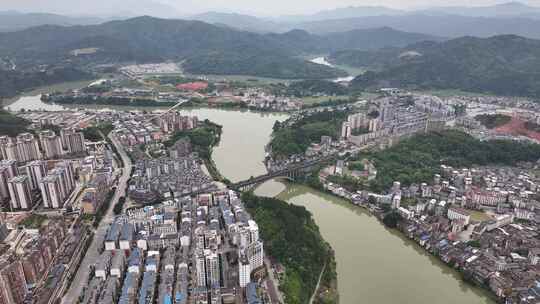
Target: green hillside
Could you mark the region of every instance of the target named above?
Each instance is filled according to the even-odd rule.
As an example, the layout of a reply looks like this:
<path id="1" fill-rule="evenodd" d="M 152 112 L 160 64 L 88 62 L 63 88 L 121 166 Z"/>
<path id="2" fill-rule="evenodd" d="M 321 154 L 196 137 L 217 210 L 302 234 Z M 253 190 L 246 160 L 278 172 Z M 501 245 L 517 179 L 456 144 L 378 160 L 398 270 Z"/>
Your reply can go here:
<path id="1" fill-rule="evenodd" d="M 386 86 L 400 87 L 412 89 L 458 89 L 466 91 L 510 95 L 540 97 L 540 41 L 509 35 L 483 39 L 470 37 L 461 38 L 439 43 L 421 43 L 400 49 L 388 49 L 371 52 L 360 52 L 352 51 L 337 53 L 331 56 L 332 60 L 339 63 L 366 67 L 373 70 L 359 76 L 353 81 L 353 88 L 361 90 Z"/>

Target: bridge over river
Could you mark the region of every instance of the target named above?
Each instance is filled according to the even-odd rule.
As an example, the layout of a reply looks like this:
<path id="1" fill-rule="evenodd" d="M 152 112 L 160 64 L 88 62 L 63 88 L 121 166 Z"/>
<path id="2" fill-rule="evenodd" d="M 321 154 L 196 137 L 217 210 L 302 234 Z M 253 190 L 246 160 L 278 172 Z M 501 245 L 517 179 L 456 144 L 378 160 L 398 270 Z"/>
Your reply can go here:
<path id="1" fill-rule="evenodd" d="M 292 180 L 305 176 L 307 173 L 311 172 L 321 164 L 326 163 L 335 159 L 334 155 L 326 157 L 317 159 L 304 162 L 300 164 L 296 164 L 284 169 L 272 172 L 256 177 L 251 177 L 250 179 L 238 182 L 230 185 L 230 188 L 240 191 L 248 191 L 261 184 L 269 180 L 280 177 L 285 178 Z"/>

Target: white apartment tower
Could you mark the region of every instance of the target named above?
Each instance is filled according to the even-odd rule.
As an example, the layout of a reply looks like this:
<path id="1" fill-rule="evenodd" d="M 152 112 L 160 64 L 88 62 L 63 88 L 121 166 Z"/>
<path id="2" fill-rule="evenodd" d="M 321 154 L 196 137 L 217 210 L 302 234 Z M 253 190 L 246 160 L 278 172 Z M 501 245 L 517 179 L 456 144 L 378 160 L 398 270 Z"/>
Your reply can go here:
<path id="1" fill-rule="evenodd" d="M 51 131 L 45 131 L 40 134 L 40 139 L 42 148 L 44 152 L 45 158 L 50 159 L 60 157 L 63 153 L 62 146 L 60 137 L 56 135 Z"/>
<path id="2" fill-rule="evenodd" d="M 68 161 L 64 161 L 57 164 L 55 168 L 50 171 L 49 175 L 43 178 L 40 184 L 40 188 L 45 208 L 62 208 L 66 200 L 71 194 L 75 187 L 75 182 L 72 163 Z"/>
<path id="3" fill-rule="evenodd" d="M 244 288 L 245 287 L 250 283 L 250 279 L 251 269 L 249 261 L 246 255 L 240 253 L 239 256 L 239 283 L 240 287 Z"/>
<path id="4" fill-rule="evenodd" d="M 45 162 L 40 160 L 36 160 L 29 163 L 26 167 L 26 175 L 29 176 L 30 180 L 31 188 L 33 190 L 39 189 L 40 184 L 42 180 L 47 174 L 46 164 Z"/>
<path id="5" fill-rule="evenodd" d="M 46 208 L 61 208 L 65 199 L 65 195 L 61 185 L 60 175 L 49 175 L 41 181 L 40 188 L 45 209 Z"/>
<path id="6" fill-rule="evenodd" d="M 351 137 L 352 133 L 352 128 L 350 123 L 348 122 L 344 122 L 342 125 L 341 138 L 343 139 L 347 139 Z"/>
<path id="7" fill-rule="evenodd" d="M 10 180 L 8 184 L 9 192 L 11 199 L 10 205 L 12 209 L 23 209 L 27 210 L 31 208 L 33 204 L 33 198 L 32 193 L 30 188 L 30 184 L 29 177 L 24 175 L 20 175 L 15 177 Z"/>
<path id="8" fill-rule="evenodd" d="M 257 242 L 259 239 L 259 228 L 256 222 L 252 220 L 249 220 L 248 223 L 249 227 L 250 243 Z"/>
<path id="9" fill-rule="evenodd" d="M 65 149 L 68 153 L 80 153 L 86 151 L 85 142 L 84 136 L 82 132 L 77 132 L 71 129 L 62 130 L 61 131 L 61 136 L 62 144 Z"/>
<path id="10" fill-rule="evenodd" d="M 25 162 L 33 160 L 40 159 L 42 154 L 40 154 L 38 140 L 32 134 L 28 133 L 24 133 L 17 136 L 17 148 L 19 157 L 17 160 L 20 162 Z"/>
<path id="11" fill-rule="evenodd" d="M 264 264 L 264 260 L 263 243 L 259 241 L 256 241 L 248 246 L 246 249 L 246 254 L 248 258 L 250 265 L 251 269 L 253 270 L 263 266 Z"/>
<path id="12" fill-rule="evenodd" d="M 196 258 L 196 264 L 197 282 L 197 286 L 202 287 L 206 286 L 206 278 L 205 261 L 205 257 L 203 253 L 199 252 Z"/>
<path id="13" fill-rule="evenodd" d="M 16 161 L 12 160 L 4 160 L 0 162 L 0 201 L 3 201 L 10 197 L 8 183 L 12 178 L 18 175 L 18 169 L 16 163 Z"/>
<path id="14" fill-rule="evenodd" d="M 210 251 L 205 251 L 206 268 L 207 285 L 213 288 L 215 287 L 219 287 L 220 283 L 220 276 L 219 259 L 218 255 L 214 252 Z"/>

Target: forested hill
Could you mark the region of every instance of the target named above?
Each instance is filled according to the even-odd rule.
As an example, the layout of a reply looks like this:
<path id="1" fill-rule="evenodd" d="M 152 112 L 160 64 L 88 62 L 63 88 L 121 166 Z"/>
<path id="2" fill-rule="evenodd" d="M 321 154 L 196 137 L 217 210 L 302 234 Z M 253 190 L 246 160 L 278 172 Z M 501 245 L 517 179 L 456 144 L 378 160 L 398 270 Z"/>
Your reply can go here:
<path id="1" fill-rule="evenodd" d="M 41 71 L 31 70 L 23 72 L 15 70 L 0 70 L 0 99 L 7 97 L 12 97 L 26 90 L 42 86 L 63 82 L 68 80 L 75 81 L 87 79 L 94 77 L 90 74 L 78 69 L 69 67 L 54 67 Z"/>
<path id="2" fill-rule="evenodd" d="M 484 39 L 480 38 L 466 37 L 438 43 L 432 42 L 425 42 L 398 49 L 387 49 L 370 52 L 351 51 L 335 53 L 331 57 L 332 61 L 343 64 L 351 64 L 376 69 L 356 78 L 352 84 L 353 88 L 360 89 L 373 88 L 387 86 L 415 89 L 459 89 L 467 91 L 505 95 L 540 97 L 540 40 L 534 40 L 512 35 L 504 35 Z"/>
<path id="3" fill-rule="evenodd" d="M 208 74 L 239 74 L 280 78 L 324 79 L 343 75 L 344 73 L 328 66 L 318 66 L 301 59 L 301 55 L 321 53 L 343 49 L 374 49 L 387 46 L 401 46 L 420 41 L 438 38 L 426 35 L 401 32 L 386 28 L 353 31 L 319 36 L 302 31 L 293 31 L 282 34 L 258 34 L 210 24 L 199 21 L 164 19 L 149 17 L 139 17 L 126 20 L 114 21 L 98 25 L 76 26 L 42 26 L 11 33 L 0 33 L 0 58 L 8 58 L 16 63 L 18 68 L 22 69 L 42 64 L 51 64 L 68 63 L 81 66 L 91 63 L 113 63 L 134 61 L 141 62 L 153 62 L 166 60 L 185 61 L 188 72 Z"/>

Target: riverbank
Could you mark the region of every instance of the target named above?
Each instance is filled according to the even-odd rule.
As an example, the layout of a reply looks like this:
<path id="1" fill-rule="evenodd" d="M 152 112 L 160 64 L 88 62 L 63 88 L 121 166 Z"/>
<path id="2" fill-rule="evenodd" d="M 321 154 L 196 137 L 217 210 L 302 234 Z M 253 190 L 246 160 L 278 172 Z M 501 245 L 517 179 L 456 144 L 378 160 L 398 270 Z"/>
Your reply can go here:
<path id="1" fill-rule="evenodd" d="M 313 295 L 311 303 L 316 304 L 335 304 L 339 303 L 338 281 L 337 274 L 335 256 L 334 250 L 329 249 L 333 251 L 329 255 L 327 260 L 323 268 L 319 283 Z M 327 243 L 329 248 L 331 248 L 329 244 Z"/>
<path id="2" fill-rule="evenodd" d="M 446 261 L 438 254 L 439 252 L 435 250 L 429 250 L 428 247 L 422 245 L 421 239 L 419 239 L 412 237 L 406 233 L 407 226 L 399 220 L 399 216 L 396 223 L 390 227 L 386 221 L 385 213 L 377 207 L 368 203 L 359 203 L 354 201 L 351 197 L 346 195 L 342 196 L 330 190 L 327 183 L 323 180 L 320 180 L 321 184 L 317 186 L 312 183 L 302 184 L 313 189 L 346 201 L 349 204 L 355 208 L 360 208 L 371 215 L 378 220 L 379 224 L 392 231 L 398 233 L 402 239 L 410 240 L 418 250 L 436 259 L 445 267 L 452 271 L 457 278 L 466 284 L 483 289 L 491 300 L 498 303 L 504 303 L 492 293 L 488 286 L 484 284 L 480 285 L 476 284 L 474 280 L 467 276 L 465 272 L 458 268 L 457 264 Z M 333 184 L 336 189 L 340 187 L 339 185 Z"/>
<path id="3" fill-rule="evenodd" d="M 52 85 L 41 86 L 39 87 L 28 89 L 12 97 L 1 99 L 0 97 L 0 106 L 3 107 L 7 106 L 13 103 L 22 98 L 44 94 L 52 93 L 58 91 L 64 91 L 68 90 L 77 89 L 87 86 L 95 81 L 95 80 L 87 80 L 75 81 L 60 83 Z"/>
<path id="4" fill-rule="evenodd" d="M 280 279 L 280 290 L 284 293 L 285 303 L 309 303 L 314 293 L 314 303 L 337 303 L 337 288 L 331 288 L 337 286 L 333 250 L 323 239 L 311 215 L 305 208 L 296 206 L 274 198 L 259 197 L 250 192 L 242 194 L 242 200 L 245 204 L 247 210 L 258 224 L 267 253 L 284 266 L 284 273 Z M 321 272 L 323 273 L 319 282 Z"/>
<path id="5" fill-rule="evenodd" d="M 284 266 L 285 270 L 284 274 L 279 280 L 279 288 L 285 297 L 286 303 L 313 304 L 339 304 L 339 297 L 337 287 L 337 276 L 334 252 L 330 246 L 322 237 L 317 226 L 309 214 L 292 205 L 275 199 L 259 197 L 251 193 L 243 193 L 242 200 L 245 204 L 248 211 L 259 225 L 266 252 L 274 259 Z M 220 131 L 213 134 L 212 144 L 199 147 L 195 146 L 195 150 L 202 150 L 201 156 L 209 173 L 214 180 L 227 184 L 231 182 L 221 174 L 212 158 L 213 147 L 219 143 L 221 135 L 221 126 L 205 120 L 205 128 L 215 128 Z M 182 135 L 178 134 L 170 142 L 176 141 Z M 298 248 L 298 250 L 289 250 L 292 248 Z M 304 223 L 300 227 L 297 223 Z"/>
<path id="6" fill-rule="evenodd" d="M 335 257 L 331 247 L 322 237 L 317 226 L 309 213 L 285 202 L 270 198 L 259 197 L 250 192 L 242 193 L 242 198 L 247 210 L 259 225 L 266 252 L 279 263 L 284 266 L 284 273 L 279 279 L 279 288 L 285 299 L 285 303 L 313 304 L 335 304 L 339 303 Z M 208 158 L 202 157 L 208 172 L 214 180 L 227 184 L 231 182 L 221 174 L 211 158 L 213 145 L 206 146 L 210 151 Z M 302 226 L 297 223 L 304 223 Z"/>
<path id="7" fill-rule="evenodd" d="M 355 206 L 333 195 L 314 190 L 306 186 L 287 182 L 283 183 L 274 181 L 261 186 L 256 191 L 257 195 L 267 195 L 272 196 L 278 193 L 277 198 L 298 206 L 303 206 L 311 213 L 320 230 L 322 237 L 329 242 L 335 252 L 337 274 L 339 283 L 338 288 L 340 304 L 368 303 L 393 304 L 398 299 L 403 304 L 431 303 L 440 304 L 468 303 L 489 304 L 495 303 L 484 290 L 467 284 L 460 279 L 459 274 L 397 231 L 381 225 L 378 219 L 366 210 Z"/>

